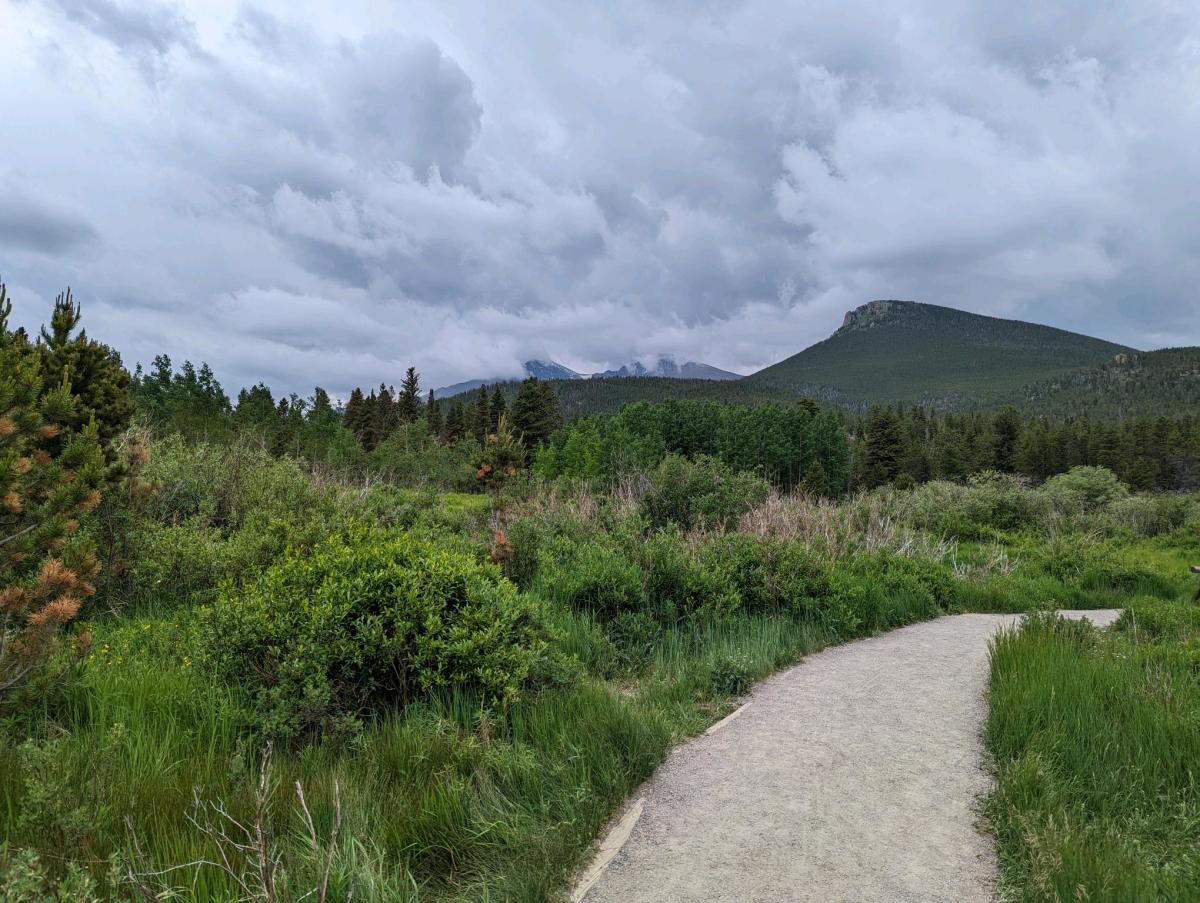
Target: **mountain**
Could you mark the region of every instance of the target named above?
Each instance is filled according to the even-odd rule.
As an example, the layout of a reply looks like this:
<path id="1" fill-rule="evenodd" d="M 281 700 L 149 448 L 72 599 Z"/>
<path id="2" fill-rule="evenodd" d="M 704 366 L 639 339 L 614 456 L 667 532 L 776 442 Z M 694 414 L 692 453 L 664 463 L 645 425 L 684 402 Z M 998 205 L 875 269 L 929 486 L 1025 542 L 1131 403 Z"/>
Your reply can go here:
<path id="1" fill-rule="evenodd" d="M 1119 419 L 1136 416 L 1172 416 L 1200 414 L 1200 347 L 1185 347 L 1117 355 L 1099 366 L 1081 369 L 1061 377 L 1040 381 L 1026 387 L 1015 401 L 1025 412 L 1056 417 L 1082 415 L 1102 419 Z"/>
<path id="2" fill-rule="evenodd" d="M 784 389 L 828 403 L 855 409 L 891 402 L 920 403 L 943 409 L 992 406 L 1020 399 L 1029 385 L 1063 379 L 1081 369 L 1100 367 L 1119 356 L 1138 353 L 1129 347 L 1043 325 L 979 315 L 947 307 L 894 300 L 875 300 L 847 313 L 842 326 L 831 337 L 744 379 L 749 385 Z"/>
<path id="3" fill-rule="evenodd" d="M 535 360 L 524 361 L 523 366 L 525 377 L 534 377 L 545 380 L 583 379 L 582 375 L 563 365 L 553 361 Z M 519 380 L 521 377 L 500 376 L 487 379 L 474 379 L 435 389 L 434 393 L 437 398 L 447 398 L 455 395 L 477 390 L 480 386 Z"/>
<path id="4" fill-rule="evenodd" d="M 741 379 L 740 375 L 704 363 L 689 361 L 679 366 L 670 356 L 661 356 L 653 367 L 648 368 L 638 360 L 617 369 L 589 375 L 581 374 L 555 361 L 530 360 L 523 363 L 526 378 L 530 376 L 545 380 L 572 380 L 590 378 L 658 377 L 677 379 L 725 381 Z M 433 390 L 437 398 L 447 398 L 454 395 L 477 390 L 482 385 L 514 381 L 520 377 L 503 377 L 469 380 Z"/>
<path id="5" fill-rule="evenodd" d="M 669 356 L 661 356 L 653 367 L 648 368 L 640 361 L 635 361 L 622 367 L 593 374 L 593 378 L 656 377 L 677 379 L 740 380 L 741 375 L 700 362 L 688 361 L 681 365 Z"/>

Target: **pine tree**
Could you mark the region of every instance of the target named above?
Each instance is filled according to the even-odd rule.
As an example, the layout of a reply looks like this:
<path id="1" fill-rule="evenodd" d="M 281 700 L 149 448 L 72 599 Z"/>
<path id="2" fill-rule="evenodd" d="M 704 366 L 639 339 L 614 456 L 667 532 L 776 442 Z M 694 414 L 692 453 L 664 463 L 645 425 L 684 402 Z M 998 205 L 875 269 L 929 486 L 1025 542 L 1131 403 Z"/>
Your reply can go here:
<path id="1" fill-rule="evenodd" d="M 88 338 L 86 331 L 75 332 L 81 318 L 81 307 L 74 302 L 69 288 L 56 298 L 49 328 L 42 327 L 39 343 L 43 377 L 47 384 L 56 384 L 66 379 L 76 399 L 70 423 L 62 424 L 65 431 L 77 432 L 94 419 L 100 441 L 104 447 L 126 429 L 135 410 L 131 376 L 122 365 L 120 356 L 113 348 Z"/>
<path id="2" fill-rule="evenodd" d="M 12 310 L 4 284 L 0 284 L 0 704 L 11 700 L 16 690 L 38 676 L 59 644 L 60 629 L 77 615 L 85 598 L 95 592 L 91 581 L 98 568 L 92 545 L 77 533 L 80 518 L 100 502 L 100 489 L 107 472 L 95 420 L 76 430 L 79 401 L 65 378 L 53 383 L 43 380 L 40 349 L 32 347 L 22 331 L 10 331 L 7 323 Z"/>
<path id="3" fill-rule="evenodd" d="M 343 424 L 350 431 L 361 446 L 367 441 L 366 435 L 370 426 L 373 412 L 368 406 L 361 388 L 355 386 L 347 402 L 343 418 Z"/>
<path id="4" fill-rule="evenodd" d="M 829 495 L 829 482 L 827 474 L 819 458 L 814 458 L 806 470 L 801 482 L 800 487 L 804 494 L 814 498 L 821 498 Z"/>
<path id="5" fill-rule="evenodd" d="M 490 415 L 489 432 L 495 433 L 498 430 L 500 422 L 505 416 L 506 412 L 506 402 L 501 387 L 497 384 L 493 390 L 490 406 Z"/>
<path id="6" fill-rule="evenodd" d="M 858 482 L 861 487 L 869 489 L 892 482 L 900 472 L 900 463 L 904 454 L 904 443 L 897 414 L 889 408 L 875 408 L 870 414 L 865 435 L 862 441 L 858 466 Z"/>
<path id="7" fill-rule="evenodd" d="M 557 396 L 552 386 L 533 376 L 523 381 L 514 400 L 511 411 L 512 431 L 529 453 L 542 444 L 562 425 Z"/>
<path id="8" fill-rule="evenodd" d="M 486 439 L 491 427 L 491 408 L 486 384 L 481 385 L 478 390 L 475 401 L 470 413 L 470 432 L 476 440 L 482 442 Z"/>
<path id="9" fill-rule="evenodd" d="M 465 410 L 461 401 L 454 400 L 449 407 L 443 429 L 443 438 L 448 444 L 452 444 L 462 439 L 468 433 Z"/>
<path id="10" fill-rule="evenodd" d="M 1014 407 L 1009 406 L 1002 409 L 994 415 L 991 426 L 992 466 L 998 471 L 1009 473 L 1014 470 L 1014 462 L 1021 430 L 1020 416 Z"/>
<path id="11" fill-rule="evenodd" d="M 409 366 L 406 372 L 396 404 L 396 412 L 398 423 L 403 424 L 416 422 L 419 418 L 421 413 L 421 405 L 419 377 L 414 367 Z"/>
<path id="12" fill-rule="evenodd" d="M 427 426 L 430 436 L 436 438 L 441 436 L 443 428 L 440 406 L 434 395 L 432 388 L 428 393 L 428 397 L 425 407 L 426 420 Z"/>

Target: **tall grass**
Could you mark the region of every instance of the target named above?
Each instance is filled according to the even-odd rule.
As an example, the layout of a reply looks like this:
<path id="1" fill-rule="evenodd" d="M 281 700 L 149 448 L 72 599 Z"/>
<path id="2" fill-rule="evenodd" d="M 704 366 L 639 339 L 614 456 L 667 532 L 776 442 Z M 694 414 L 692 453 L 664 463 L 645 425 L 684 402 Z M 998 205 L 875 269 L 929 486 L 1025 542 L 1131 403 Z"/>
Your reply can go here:
<path id="1" fill-rule="evenodd" d="M 1200 900 L 1200 801 L 1197 766 L 1200 761 L 1200 689 L 1196 681 L 1195 631 L 1183 644 L 1156 645 L 1134 640 L 1131 631 L 1109 636 L 1087 626 L 1039 616 L 996 639 L 992 647 L 990 705 L 985 739 L 996 764 L 997 784 L 985 806 L 1002 866 L 1002 897 L 1023 900 Z M 1123 623 L 1132 626 L 1136 615 L 1128 615 Z"/>

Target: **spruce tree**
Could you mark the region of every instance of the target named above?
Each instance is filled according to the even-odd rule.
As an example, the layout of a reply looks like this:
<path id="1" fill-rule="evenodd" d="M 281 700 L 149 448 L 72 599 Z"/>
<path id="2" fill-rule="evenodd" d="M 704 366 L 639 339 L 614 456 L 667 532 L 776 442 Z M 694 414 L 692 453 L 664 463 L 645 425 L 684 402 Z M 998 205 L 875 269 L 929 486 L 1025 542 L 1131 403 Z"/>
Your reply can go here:
<path id="1" fill-rule="evenodd" d="M 343 424 L 354 436 L 360 445 L 364 445 L 366 441 L 366 434 L 370 425 L 371 413 L 361 388 L 355 386 L 347 402 L 343 417 Z"/>
<path id="2" fill-rule="evenodd" d="M 445 421 L 443 429 L 443 438 L 448 444 L 452 444 L 462 439 L 468 432 L 465 412 L 462 402 L 456 399 L 451 402 Z"/>
<path id="3" fill-rule="evenodd" d="M 511 411 L 511 422 L 513 433 L 530 453 L 546 441 L 563 424 L 557 398 L 552 386 L 533 376 L 523 381 L 514 400 Z"/>
<path id="4" fill-rule="evenodd" d="M 829 480 L 826 471 L 819 458 L 814 458 L 805 471 L 800 487 L 804 494 L 814 498 L 823 498 L 829 494 Z"/>
<path id="5" fill-rule="evenodd" d="M 485 440 L 491 428 L 491 408 L 486 384 L 481 385 L 478 390 L 475 401 L 470 414 L 470 432 L 476 440 L 481 442 Z"/>
<path id="6" fill-rule="evenodd" d="M 434 395 L 432 388 L 428 393 L 427 401 L 425 406 L 426 422 L 430 436 L 436 438 L 441 436 L 443 427 L 441 413 L 439 404 Z"/>
<path id="7" fill-rule="evenodd" d="M 396 404 L 397 423 L 404 424 L 416 422 L 419 418 L 421 413 L 421 405 L 419 376 L 414 367 L 409 366 L 407 369 Z"/>
<path id="8" fill-rule="evenodd" d="M 506 402 L 500 385 L 498 383 L 493 390 L 490 406 L 490 418 L 489 431 L 493 433 L 498 430 L 501 419 L 505 417 L 506 411 Z"/>
<path id="9" fill-rule="evenodd" d="M 860 487 L 869 489 L 892 482 L 900 472 L 902 458 L 904 454 L 904 443 L 898 416 L 889 408 L 876 408 L 871 412 L 864 437 L 860 445 L 860 459 L 856 470 Z"/>

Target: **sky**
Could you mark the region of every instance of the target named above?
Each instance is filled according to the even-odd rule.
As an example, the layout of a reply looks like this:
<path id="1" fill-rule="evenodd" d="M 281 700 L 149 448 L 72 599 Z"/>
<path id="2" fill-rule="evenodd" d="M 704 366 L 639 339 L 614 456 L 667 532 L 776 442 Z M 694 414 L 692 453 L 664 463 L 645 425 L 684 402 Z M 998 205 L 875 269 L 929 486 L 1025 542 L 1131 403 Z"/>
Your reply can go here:
<path id="1" fill-rule="evenodd" d="M 1 0 L 0 272 L 22 324 L 41 324 L 62 287 L 72 286 L 89 333 L 114 345 L 130 367 L 159 353 L 209 363 L 230 392 L 261 380 L 284 392 L 397 382 L 411 363 L 430 387 L 470 378 L 516 375 L 525 358 L 554 359 L 585 372 L 664 354 L 747 373 L 792 354 L 836 330 L 845 311 L 874 298 L 901 298 L 1056 325 L 1143 348 L 1200 343 L 1200 3 L 1156 0 L 1008 0 L 607 1 L 542 3 L 186 0 Z"/>

